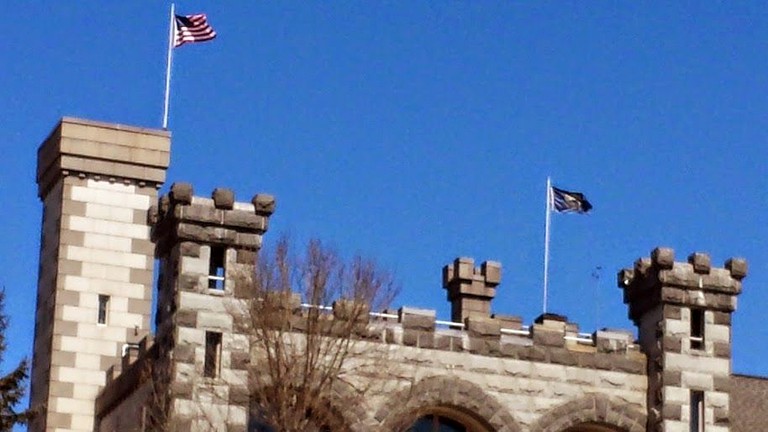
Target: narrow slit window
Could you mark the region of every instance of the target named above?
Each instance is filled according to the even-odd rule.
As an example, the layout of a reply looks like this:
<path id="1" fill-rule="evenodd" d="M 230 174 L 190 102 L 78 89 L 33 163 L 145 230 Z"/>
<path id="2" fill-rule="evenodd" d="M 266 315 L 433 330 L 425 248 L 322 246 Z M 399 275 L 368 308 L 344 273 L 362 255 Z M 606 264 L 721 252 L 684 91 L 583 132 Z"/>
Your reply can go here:
<path id="1" fill-rule="evenodd" d="M 205 351 L 204 374 L 205 377 L 213 378 L 218 376 L 220 367 L 221 352 L 222 338 L 222 334 L 217 332 L 206 332 L 206 346 Z"/>
<path id="2" fill-rule="evenodd" d="M 705 415 L 704 410 L 704 391 L 693 390 L 690 394 L 690 432 L 704 432 Z"/>
<path id="3" fill-rule="evenodd" d="M 110 297 L 106 295 L 98 295 L 98 303 L 97 324 L 106 325 L 108 316 L 108 312 L 109 304 Z"/>
<path id="4" fill-rule="evenodd" d="M 225 286 L 225 248 L 220 246 L 211 246 L 208 282 L 208 288 L 211 289 L 223 290 Z"/>
<path id="5" fill-rule="evenodd" d="M 690 323 L 691 325 L 690 334 L 691 348 L 700 350 L 704 348 L 704 311 L 701 309 L 691 309 Z"/>

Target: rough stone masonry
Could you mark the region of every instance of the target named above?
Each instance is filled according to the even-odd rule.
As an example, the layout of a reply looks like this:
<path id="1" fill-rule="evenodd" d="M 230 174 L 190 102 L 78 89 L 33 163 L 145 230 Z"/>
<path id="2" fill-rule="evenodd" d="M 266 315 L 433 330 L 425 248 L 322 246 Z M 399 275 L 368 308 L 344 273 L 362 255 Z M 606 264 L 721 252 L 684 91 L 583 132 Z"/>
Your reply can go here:
<path id="1" fill-rule="evenodd" d="M 64 117 L 39 149 L 37 178 L 43 210 L 32 381 L 32 404 L 41 410 L 30 431 L 151 431 L 160 415 L 181 430 L 255 431 L 248 390 L 248 373 L 255 352 L 243 315 L 251 299 L 249 285 L 258 252 L 276 207 L 272 195 L 256 194 L 247 202 L 238 201 L 231 189 L 217 188 L 208 196 L 196 196 L 191 184 L 176 182 L 162 197 L 157 197 L 170 159 L 169 132 Z M 734 258 L 715 268 L 707 254 L 694 252 L 684 261 L 676 261 L 673 249 L 659 247 L 618 274 L 618 283 L 637 331 L 604 329 L 585 334 L 563 315 L 545 314 L 526 327 L 520 317 L 493 312 L 492 302 L 498 290 L 504 290 L 501 263 L 460 257 L 442 267 L 442 283 L 451 306 L 451 321 L 438 321 L 435 311 L 414 306 L 375 312 L 364 322 L 359 348 L 364 355 L 386 355 L 387 375 L 376 389 L 355 400 L 354 386 L 371 378 L 349 363 L 350 386 L 337 389 L 341 400 L 357 402 L 338 407 L 329 399 L 342 431 L 400 431 L 418 419 L 470 431 L 559 432 L 627 432 L 752 431 L 768 422 L 768 380 L 731 374 L 732 317 L 747 269 L 746 260 Z M 297 323 L 307 316 L 300 299 L 295 296 L 283 299 Z M 338 301 L 328 312 L 328 319 L 345 320 L 345 301 Z M 168 393 L 168 404 L 158 404 L 154 396 L 159 389 Z"/>

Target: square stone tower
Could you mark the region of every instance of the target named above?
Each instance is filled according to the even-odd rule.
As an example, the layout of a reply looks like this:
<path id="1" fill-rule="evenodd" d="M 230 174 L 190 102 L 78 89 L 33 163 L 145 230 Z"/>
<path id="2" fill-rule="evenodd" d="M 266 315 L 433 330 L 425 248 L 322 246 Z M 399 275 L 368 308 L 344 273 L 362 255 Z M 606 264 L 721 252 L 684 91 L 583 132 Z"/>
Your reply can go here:
<path id="1" fill-rule="evenodd" d="M 250 358 L 250 302 L 253 298 L 253 277 L 255 273 L 256 255 L 262 244 L 262 236 L 267 230 L 269 217 L 275 210 L 275 199 L 270 195 L 258 194 L 248 203 L 235 201 L 234 193 L 230 189 L 216 188 L 210 198 L 194 196 L 191 184 L 174 183 L 169 194 L 160 198 L 158 208 L 151 211 L 154 222 L 152 233 L 159 262 L 156 344 L 159 348 L 158 358 L 153 367 L 153 412 L 149 417 L 149 430 L 161 429 L 171 424 L 179 431 L 196 430 L 246 430 L 250 403 L 248 367 Z"/>
<path id="2" fill-rule="evenodd" d="M 31 405 L 42 410 L 30 427 L 30 431 L 92 431 L 94 427 L 94 400 L 105 382 L 105 370 L 119 360 L 127 344 L 135 343 L 150 330 L 154 253 L 147 212 L 165 178 L 170 156 L 170 134 L 166 131 L 152 130 L 64 117 L 39 148 L 37 178 L 43 209 L 34 349 L 31 384 Z"/>
<path id="3" fill-rule="evenodd" d="M 686 262 L 675 262 L 674 251 L 668 248 L 655 248 L 650 257 L 638 259 L 633 269 L 619 271 L 618 284 L 624 291 L 624 301 L 629 305 L 629 316 L 638 327 L 640 344 L 647 357 L 648 390 L 647 394 L 648 430 L 654 432 L 728 432 L 730 428 L 730 405 L 728 389 L 731 373 L 731 315 L 736 310 L 737 296 L 741 292 L 742 280 L 747 275 L 747 262 L 738 258 L 727 259 L 723 268 L 712 268 L 709 255 L 702 253 L 692 253 Z"/>

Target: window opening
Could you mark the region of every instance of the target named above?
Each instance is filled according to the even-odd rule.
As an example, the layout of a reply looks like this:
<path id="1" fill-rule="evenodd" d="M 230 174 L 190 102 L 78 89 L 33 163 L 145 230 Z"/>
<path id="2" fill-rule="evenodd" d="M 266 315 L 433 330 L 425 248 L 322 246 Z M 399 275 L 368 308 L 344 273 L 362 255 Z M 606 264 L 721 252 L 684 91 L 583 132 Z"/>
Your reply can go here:
<path id="1" fill-rule="evenodd" d="M 97 324 L 102 325 L 106 325 L 108 316 L 108 308 L 110 296 L 104 295 L 98 295 L 98 307 L 97 320 Z"/>
<path id="2" fill-rule="evenodd" d="M 468 430 L 464 425 L 451 419 L 437 415 L 427 415 L 418 419 L 407 432 L 467 432 Z"/>
<path id="3" fill-rule="evenodd" d="M 690 333 L 691 349 L 704 349 L 704 311 L 701 309 L 691 309 L 690 324 L 691 324 Z"/>
<path id="4" fill-rule="evenodd" d="M 218 376 L 220 367 L 221 350 L 222 340 L 222 334 L 217 332 L 206 332 L 206 346 L 205 351 L 204 374 L 205 377 L 213 378 Z"/>
<path id="5" fill-rule="evenodd" d="M 225 286 L 225 248 L 220 246 L 211 246 L 210 251 L 210 258 L 208 282 L 208 288 L 211 289 L 223 290 Z"/>
<path id="6" fill-rule="evenodd" d="M 705 413 L 704 412 L 704 391 L 692 390 L 690 396 L 690 432 L 704 432 Z"/>

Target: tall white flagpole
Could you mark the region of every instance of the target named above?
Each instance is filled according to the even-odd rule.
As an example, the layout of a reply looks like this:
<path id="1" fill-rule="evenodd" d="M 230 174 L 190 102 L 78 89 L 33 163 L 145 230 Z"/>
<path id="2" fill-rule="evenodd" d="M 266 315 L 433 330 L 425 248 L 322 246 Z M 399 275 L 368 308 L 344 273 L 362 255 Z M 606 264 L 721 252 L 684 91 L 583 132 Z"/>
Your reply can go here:
<path id="1" fill-rule="evenodd" d="M 548 277 L 549 257 L 550 230 L 552 203 L 552 189 L 550 176 L 547 177 L 546 192 L 545 240 L 544 257 L 544 267 L 543 290 L 543 313 L 547 312 Z"/>
<path id="2" fill-rule="evenodd" d="M 170 92 L 170 86 L 172 63 L 172 55 L 175 36 L 175 6 L 172 2 L 170 9 L 170 16 L 169 35 L 167 57 L 167 65 L 165 85 L 165 90 L 164 107 L 162 127 L 163 129 L 167 129 L 168 125 Z"/>

